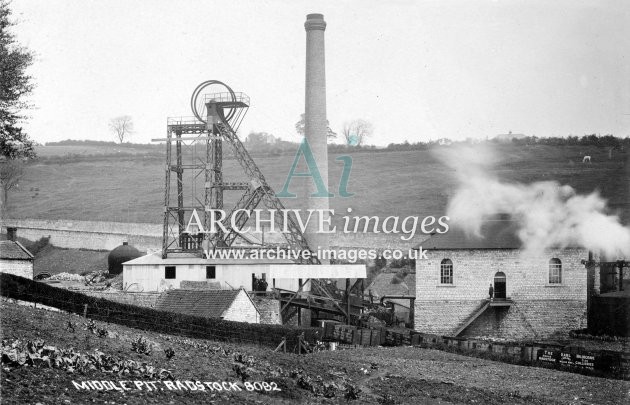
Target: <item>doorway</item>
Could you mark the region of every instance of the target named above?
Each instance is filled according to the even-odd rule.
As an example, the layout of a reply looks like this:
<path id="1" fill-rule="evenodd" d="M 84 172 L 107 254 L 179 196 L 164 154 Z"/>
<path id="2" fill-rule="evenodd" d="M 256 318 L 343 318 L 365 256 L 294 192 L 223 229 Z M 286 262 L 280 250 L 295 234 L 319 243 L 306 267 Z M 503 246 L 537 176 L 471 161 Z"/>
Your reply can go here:
<path id="1" fill-rule="evenodd" d="M 494 299 L 499 300 L 506 300 L 506 275 L 502 272 L 497 272 L 494 277 Z"/>

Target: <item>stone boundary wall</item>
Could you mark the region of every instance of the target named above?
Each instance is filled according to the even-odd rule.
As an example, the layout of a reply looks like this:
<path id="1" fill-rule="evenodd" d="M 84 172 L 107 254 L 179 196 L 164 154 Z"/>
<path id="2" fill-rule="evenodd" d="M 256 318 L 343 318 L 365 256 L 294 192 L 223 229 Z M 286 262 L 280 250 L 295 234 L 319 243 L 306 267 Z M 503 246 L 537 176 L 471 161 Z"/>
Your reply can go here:
<path id="1" fill-rule="evenodd" d="M 43 237 L 51 237 L 51 243 L 57 247 L 78 249 L 101 250 L 110 250 L 120 245 L 125 241 L 142 251 L 161 249 L 163 224 L 110 222 L 100 221 L 23 219 L 5 219 L 2 224 L 2 232 L 6 234 L 6 227 L 18 227 L 17 235 L 28 240 L 37 240 Z M 427 235 L 417 234 L 412 240 L 404 241 L 400 239 L 400 234 L 351 234 L 337 233 L 329 235 L 331 246 L 344 249 L 370 248 L 375 249 L 404 249 L 403 253 L 427 239 Z"/>
<path id="2" fill-rule="evenodd" d="M 33 241 L 50 236 L 50 243 L 57 247 L 64 248 L 99 250 L 111 250 L 126 241 L 131 245 L 142 251 L 161 248 L 162 230 L 162 225 L 157 224 L 137 223 L 104 222 L 90 221 L 58 220 L 11 219 L 5 219 L 2 224 L 2 232 L 6 234 L 6 227 L 18 227 L 17 236 Z"/>

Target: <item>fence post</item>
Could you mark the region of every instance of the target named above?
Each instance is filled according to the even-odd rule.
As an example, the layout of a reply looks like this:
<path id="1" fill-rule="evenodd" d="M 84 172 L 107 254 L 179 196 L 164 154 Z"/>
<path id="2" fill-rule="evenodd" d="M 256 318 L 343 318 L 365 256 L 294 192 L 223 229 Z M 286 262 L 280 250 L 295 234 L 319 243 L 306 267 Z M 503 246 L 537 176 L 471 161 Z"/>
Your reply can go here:
<path id="1" fill-rule="evenodd" d="M 88 305 L 89 304 L 84 304 L 84 310 L 83 315 L 85 319 L 87 317 Z"/>
<path id="2" fill-rule="evenodd" d="M 283 337 L 282 341 L 280 343 L 276 348 L 274 351 L 275 352 L 279 350 L 282 346 L 284 349 L 285 354 L 286 352 L 286 337 Z"/>

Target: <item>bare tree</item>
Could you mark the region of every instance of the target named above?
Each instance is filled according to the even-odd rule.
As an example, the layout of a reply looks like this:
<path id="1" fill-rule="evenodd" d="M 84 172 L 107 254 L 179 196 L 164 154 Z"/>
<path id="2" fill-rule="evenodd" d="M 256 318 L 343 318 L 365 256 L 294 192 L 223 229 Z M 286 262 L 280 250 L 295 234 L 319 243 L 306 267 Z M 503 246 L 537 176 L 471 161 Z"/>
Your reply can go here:
<path id="1" fill-rule="evenodd" d="M 114 133 L 115 137 L 121 144 L 131 136 L 133 132 L 133 124 L 131 116 L 125 115 L 126 116 L 121 116 L 111 119 L 109 125 L 110 130 Z"/>
<path id="2" fill-rule="evenodd" d="M 300 119 L 295 125 L 296 131 L 299 135 L 304 136 L 305 134 L 305 115 L 304 113 L 300 115 Z M 329 121 L 327 119 L 327 139 L 334 139 L 337 137 L 337 133 L 333 132 L 329 125 Z"/>
<path id="3" fill-rule="evenodd" d="M 372 124 L 368 121 L 361 119 L 357 119 L 350 122 L 345 122 L 342 129 L 342 133 L 346 141 L 346 145 L 357 146 L 361 146 L 373 133 L 374 128 Z"/>
<path id="4" fill-rule="evenodd" d="M 24 173 L 23 167 L 23 163 L 21 160 L 0 158 L 0 177 L 2 196 L 2 206 L 1 210 L 3 218 L 7 214 L 8 206 L 8 197 L 10 190 L 19 187 L 19 182 L 22 178 Z"/>

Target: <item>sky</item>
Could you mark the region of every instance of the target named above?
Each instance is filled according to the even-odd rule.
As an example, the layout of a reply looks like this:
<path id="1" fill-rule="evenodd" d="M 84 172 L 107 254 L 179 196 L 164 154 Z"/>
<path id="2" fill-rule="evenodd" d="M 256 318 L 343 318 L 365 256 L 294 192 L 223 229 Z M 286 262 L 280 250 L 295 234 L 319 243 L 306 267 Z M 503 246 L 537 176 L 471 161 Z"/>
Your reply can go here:
<path id="1" fill-rule="evenodd" d="M 24 127 L 33 139 L 42 143 L 67 139 L 115 140 L 107 125 L 114 116 L 131 115 L 136 129 L 131 141 L 145 143 L 165 136 L 167 116 L 190 116 L 190 94 L 199 83 L 214 78 L 250 95 L 251 106 L 239 132 L 264 131 L 286 140 L 300 141 L 294 127 L 304 109 L 305 39 L 304 21 L 307 13 L 322 13 L 327 23 L 326 36 L 327 110 L 331 128 L 338 133 L 345 122 L 360 118 L 374 123 L 374 133 L 367 143 L 378 145 L 434 140 L 445 137 L 457 140 L 490 137 L 511 132 L 540 136 L 599 134 L 630 135 L 630 3 L 619 1 L 376 1 L 372 0 L 334 1 L 100 0 L 13 0 L 11 6 L 17 26 L 13 29 L 18 41 L 37 55 L 29 71 L 37 85 L 29 100 L 34 106 Z"/>

